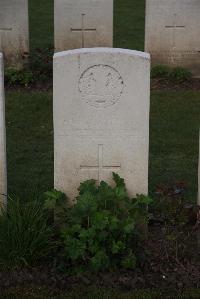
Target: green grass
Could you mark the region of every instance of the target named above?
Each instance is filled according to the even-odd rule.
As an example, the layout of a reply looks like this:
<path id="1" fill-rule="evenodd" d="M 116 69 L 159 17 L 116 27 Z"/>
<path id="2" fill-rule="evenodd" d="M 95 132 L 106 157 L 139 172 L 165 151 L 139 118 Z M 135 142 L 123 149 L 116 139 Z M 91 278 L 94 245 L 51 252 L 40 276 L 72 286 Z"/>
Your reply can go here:
<path id="1" fill-rule="evenodd" d="M 156 185 L 161 183 L 170 184 L 179 180 L 185 180 L 189 186 L 188 198 L 196 200 L 197 184 L 198 137 L 198 130 L 200 119 L 200 92 L 160 92 L 152 92 L 151 101 L 150 138 L 150 172 L 149 181 L 151 194 L 155 189 Z M 8 161 L 8 179 L 9 191 L 22 196 L 24 192 L 44 191 L 53 187 L 53 135 L 52 112 L 52 92 L 8 92 L 6 96 L 7 100 L 7 139 Z"/>
<path id="2" fill-rule="evenodd" d="M 34 193 L 38 191 L 44 191 L 52 187 L 53 183 L 53 145 L 52 112 L 52 94 L 45 92 L 7 92 L 6 99 L 7 139 L 8 167 L 8 184 L 10 193 L 13 193 L 19 195 Z"/>
<path id="3" fill-rule="evenodd" d="M 144 35 L 145 13 L 145 0 L 115 0 L 114 11 L 114 47 L 133 49 L 140 50 L 144 51 Z"/>
<path id="4" fill-rule="evenodd" d="M 156 185 L 160 183 L 171 184 L 181 180 L 185 181 L 188 187 L 188 198 L 196 200 L 197 188 L 198 158 L 198 133 L 200 121 L 200 92 L 186 91 L 188 92 L 153 92 L 151 98 L 150 132 L 150 175 L 149 177 L 150 191 L 154 190 Z"/>
<path id="5" fill-rule="evenodd" d="M 54 29 L 54 15 L 53 17 L 54 9 L 54 0 L 29 0 L 29 16 L 30 38 L 30 46 L 31 50 L 35 49 L 36 48 L 42 48 L 53 47 L 53 43 L 54 35 L 53 33 Z"/>
<path id="6" fill-rule="evenodd" d="M 144 18 L 145 0 L 114 0 L 114 47 L 128 48 L 132 49 L 143 50 L 144 46 Z M 30 46 L 32 50 L 35 48 L 45 48 L 53 45 L 53 24 L 54 20 L 53 13 L 53 0 L 29 0 L 30 31 Z"/>

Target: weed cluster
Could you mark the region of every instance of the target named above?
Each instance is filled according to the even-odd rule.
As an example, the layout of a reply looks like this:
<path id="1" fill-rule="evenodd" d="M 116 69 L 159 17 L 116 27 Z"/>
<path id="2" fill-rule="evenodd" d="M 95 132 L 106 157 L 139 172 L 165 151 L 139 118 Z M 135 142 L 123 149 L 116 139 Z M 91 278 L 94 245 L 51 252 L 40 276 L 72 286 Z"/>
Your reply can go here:
<path id="1" fill-rule="evenodd" d="M 36 262 L 46 257 L 49 253 L 52 247 L 51 241 L 52 231 L 48 223 L 48 216 L 44 209 L 44 205 L 39 200 L 23 202 L 17 198 L 9 198 L 8 202 L 7 211 L 3 210 L 0 219 L 0 266 L 7 268 L 15 268 L 21 266 L 33 265 Z"/>
<path id="2" fill-rule="evenodd" d="M 49 48 L 45 49 L 36 49 L 31 53 L 29 58 L 29 62 L 23 69 L 7 68 L 5 71 L 5 81 L 8 86 L 17 86 L 26 87 L 31 85 L 37 82 L 45 82 L 49 80 L 52 80 L 52 62 L 53 50 L 52 48 Z"/>
<path id="3" fill-rule="evenodd" d="M 188 70 L 184 68 L 179 67 L 171 68 L 165 65 L 155 65 L 151 70 L 151 78 L 160 78 L 165 79 L 171 82 L 179 84 L 177 83 L 181 83 L 186 82 L 190 80 L 191 80 L 192 76 L 191 72 Z"/>
<path id="4" fill-rule="evenodd" d="M 120 267 L 128 269 L 135 268 L 137 260 L 137 252 L 139 252 L 140 241 L 144 239 L 149 218 L 147 206 L 152 201 L 149 197 L 141 195 L 132 199 L 128 197 L 124 181 L 117 174 L 113 173 L 113 177 L 115 184 L 114 188 L 102 181 L 98 187 L 95 181 L 91 180 L 81 183 L 76 203 L 72 206 L 66 205 L 66 196 L 61 192 L 54 190 L 45 193 L 45 197 L 43 201 L 32 201 L 24 203 L 17 199 L 15 200 L 10 199 L 7 212 L 0 216 L 0 264 L 9 267 L 15 267 L 33 264 L 42 258 L 47 258 L 52 248 L 59 244 L 59 252 L 62 252 L 65 271 L 72 270 L 76 272 L 89 270 L 98 272 L 99 271 L 115 269 Z M 51 242 L 53 231 L 50 224 L 53 224 L 53 215 L 55 219 L 54 232 L 54 243 Z"/>

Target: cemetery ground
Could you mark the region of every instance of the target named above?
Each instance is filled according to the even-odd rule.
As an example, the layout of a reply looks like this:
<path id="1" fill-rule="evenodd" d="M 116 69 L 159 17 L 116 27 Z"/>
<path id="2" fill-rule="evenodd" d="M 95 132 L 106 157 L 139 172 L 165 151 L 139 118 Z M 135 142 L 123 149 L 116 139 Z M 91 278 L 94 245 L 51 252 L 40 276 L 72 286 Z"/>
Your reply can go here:
<path id="1" fill-rule="evenodd" d="M 149 228 L 148 239 L 143 241 L 138 258 L 138 264 L 135 270 L 122 270 L 92 275 L 88 273 L 72 275 L 56 269 L 56 258 L 51 254 L 32 266 L 22 262 L 24 266 L 16 269 L 0 271 L 0 287 L 2 294 L 0 298 L 89 298 L 122 298 L 126 299 L 189 298 L 200 298 L 199 287 L 200 276 L 199 251 L 197 241 L 199 237 L 196 219 L 197 175 L 198 153 L 198 133 L 200 117 L 200 89 L 198 80 L 174 84 L 162 79 L 153 79 L 152 83 L 150 125 L 150 152 L 149 193 L 156 203 L 150 208 L 151 218 Z M 53 156 L 52 85 L 51 76 L 42 82 L 22 87 L 17 84 L 11 85 L 7 83 L 6 90 L 6 113 L 7 135 L 8 169 L 8 188 L 11 198 L 16 196 L 20 198 L 21 203 L 42 197 L 44 192 L 53 188 Z M 115 21 L 114 46 L 119 47 L 143 50 L 144 36 L 144 1 L 132 0 L 117 0 L 115 4 Z M 53 1 L 30 0 L 30 11 L 31 49 L 37 48 L 44 49 L 53 45 Z M 45 74 L 49 72 L 49 58 L 44 64 Z M 41 60 L 45 61 L 45 50 Z"/>

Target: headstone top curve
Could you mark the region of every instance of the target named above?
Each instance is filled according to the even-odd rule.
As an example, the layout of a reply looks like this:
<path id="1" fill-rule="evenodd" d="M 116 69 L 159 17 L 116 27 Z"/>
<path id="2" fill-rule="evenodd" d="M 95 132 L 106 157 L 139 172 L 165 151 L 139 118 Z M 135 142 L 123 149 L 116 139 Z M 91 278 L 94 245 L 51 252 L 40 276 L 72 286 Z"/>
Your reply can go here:
<path id="1" fill-rule="evenodd" d="M 118 48 L 109 48 L 100 47 L 96 48 L 83 48 L 72 50 L 65 51 L 59 52 L 54 54 L 54 59 L 56 59 L 60 57 L 69 56 L 67 55 L 84 54 L 100 53 L 117 54 L 125 54 L 130 56 L 139 57 L 144 58 L 142 59 L 150 60 L 150 54 L 148 53 L 135 50 L 126 49 Z"/>

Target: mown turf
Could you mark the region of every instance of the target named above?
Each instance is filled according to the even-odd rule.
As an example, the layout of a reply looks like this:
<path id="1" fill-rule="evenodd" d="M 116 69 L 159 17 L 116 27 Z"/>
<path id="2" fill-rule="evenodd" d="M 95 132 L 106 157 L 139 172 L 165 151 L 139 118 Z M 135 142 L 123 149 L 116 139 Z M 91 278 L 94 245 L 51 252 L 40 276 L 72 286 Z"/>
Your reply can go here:
<path id="1" fill-rule="evenodd" d="M 54 15 L 53 17 L 54 9 L 54 0 L 29 0 L 29 16 L 30 38 L 30 46 L 31 50 L 35 49 L 36 48 L 42 48 L 53 47 L 54 31 Z"/>
<path id="2" fill-rule="evenodd" d="M 187 186 L 187 197 L 195 201 L 197 192 L 198 154 L 198 133 L 200 121 L 200 92 L 195 92 L 189 91 L 187 92 L 153 92 L 151 98 L 150 131 L 150 173 L 149 178 L 150 190 L 151 192 L 155 190 L 156 185 L 162 183 L 171 185 L 179 181 L 184 181 Z"/>
<path id="3" fill-rule="evenodd" d="M 8 169 L 8 183 L 9 193 L 14 193 L 23 196 L 27 194 L 44 191 L 52 187 L 53 185 L 53 147 L 52 102 L 52 94 L 45 92 L 10 92 L 6 94 L 6 101 L 7 137 Z"/>
<path id="4" fill-rule="evenodd" d="M 115 0 L 114 3 L 114 47 L 125 48 L 139 50 L 144 50 L 144 35 L 145 13 L 145 0 Z"/>

